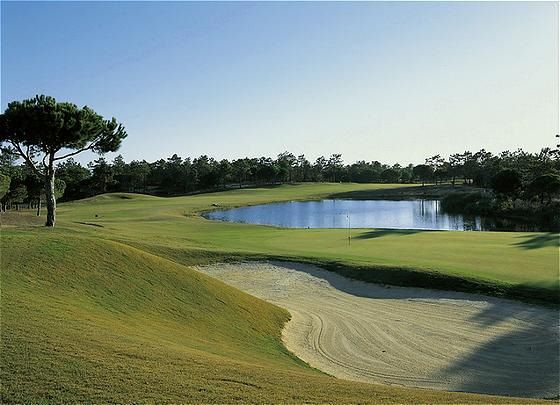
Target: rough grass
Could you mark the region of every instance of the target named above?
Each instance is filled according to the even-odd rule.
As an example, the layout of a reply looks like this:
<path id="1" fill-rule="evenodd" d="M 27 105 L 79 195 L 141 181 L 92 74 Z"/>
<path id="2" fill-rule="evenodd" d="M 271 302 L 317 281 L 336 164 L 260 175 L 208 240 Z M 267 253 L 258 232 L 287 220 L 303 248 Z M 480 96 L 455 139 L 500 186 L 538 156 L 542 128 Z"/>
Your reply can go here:
<path id="1" fill-rule="evenodd" d="M 288 313 L 190 269 L 185 265 L 243 258 L 282 257 L 333 263 L 366 272 L 402 268 L 467 277 L 506 287 L 530 284 L 553 292 L 558 290 L 558 239 L 554 234 L 431 232 L 400 233 L 387 231 L 355 230 L 350 248 L 343 230 L 293 230 L 207 221 L 198 215 L 214 205 L 233 206 L 282 200 L 320 198 L 333 194 L 381 186 L 320 184 L 242 190 L 169 199 L 127 194 L 107 195 L 60 205 L 58 228 L 45 230 L 29 213 L 3 214 L 1 242 L 1 303 L 0 402 L 170 402 L 284 402 L 459 403 L 525 403 L 529 400 L 409 389 L 336 380 L 310 368 L 288 353 L 280 341 L 280 332 Z"/>

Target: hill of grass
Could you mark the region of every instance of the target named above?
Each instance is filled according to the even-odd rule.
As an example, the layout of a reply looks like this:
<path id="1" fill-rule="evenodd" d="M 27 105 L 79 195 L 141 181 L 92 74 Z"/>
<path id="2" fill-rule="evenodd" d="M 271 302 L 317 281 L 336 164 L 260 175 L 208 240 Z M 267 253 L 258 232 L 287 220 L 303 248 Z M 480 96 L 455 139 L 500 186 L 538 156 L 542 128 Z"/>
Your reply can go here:
<path id="1" fill-rule="evenodd" d="M 358 279 L 396 284 L 469 291 L 558 305 L 560 291 L 558 259 L 559 235 L 554 233 L 432 231 L 352 229 L 352 244 L 348 245 L 348 231 L 344 229 L 286 229 L 206 220 L 199 214 L 207 210 L 278 201 L 317 199 L 337 195 L 390 194 L 395 185 L 331 184 L 325 183 L 292 185 L 237 190 L 184 197 L 164 198 L 126 194 L 107 195 L 62 205 L 60 209 L 60 226 L 79 232 L 120 241 L 185 264 L 190 264 L 193 253 L 208 252 L 236 257 L 261 257 L 303 260 L 322 265 Z M 398 193 L 420 188 L 399 186 Z"/>
<path id="2" fill-rule="evenodd" d="M 558 293 L 558 234 L 538 233 L 420 232 L 353 229 L 353 243 L 348 247 L 345 230 L 297 230 L 208 221 L 199 214 L 211 209 L 286 200 L 323 198 L 338 193 L 380 189 L 391 185 L 307 184 L 231 191 L 172 198 L 122 194 L 111 194 L 60 205 L 57 229 L 46 229 L 40 225 L 45 221 L 29 212 L 1 214 L 1 303 L 0 402 L 116 402 L 150 401 L 199 402 L 261 402 L 486 403 L 516 403 L 515 399 L 399 388 L 338 380 L 312 369 L 287 352 L 280 340 L 281 329 L 289 315 L 283 310 L 230 287 L 190 269 L 188 265 L 235 259 L 279 257 L 325 264 L 357 278 L 373 278 L 389 274 L 389 282 L 410 274 L 442 275 L 456 283 L 472 280 L 510 291 L 525 286 L 553 295 Z M 403 278 L 404 283 L 418 282 L 413 277 Z"/>
<path id="3" fill-rule="evenodd" d="M 287 352 L 280 340 L 281 328 L 290 315 L 281 309 L 174 262 L 119 243 L 60 231 L 3 229 L 1 241 L 1 321 L 0 402 L 142 402 L 146 401 L 201 402 L 350 402 L 510 403 L 527 401 L 507 398 L 418 390 L 357 383 L 335 379 L 310 368 Z"/>

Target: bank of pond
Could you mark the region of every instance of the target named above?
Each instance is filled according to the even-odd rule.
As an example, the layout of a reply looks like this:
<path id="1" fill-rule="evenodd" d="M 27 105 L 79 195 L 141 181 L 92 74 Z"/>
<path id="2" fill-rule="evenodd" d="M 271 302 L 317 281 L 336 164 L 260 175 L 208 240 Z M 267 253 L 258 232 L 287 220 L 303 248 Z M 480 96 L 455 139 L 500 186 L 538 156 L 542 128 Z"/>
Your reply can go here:
<path id="1" fill-rule="evenodd" d="M 471 231 L 549 231 L 547 225 L 518 218 L 499 218 L 490 216 L 465 214 L 445 211 L 440 200 L 430 199 L 395 200 L 367 200 L 325 199 L 317 201 L 295 201 L 275 203 L 212 211 L 203 215 L 208 219 L 232 222 L 294 228 L 372 228 Z"/>

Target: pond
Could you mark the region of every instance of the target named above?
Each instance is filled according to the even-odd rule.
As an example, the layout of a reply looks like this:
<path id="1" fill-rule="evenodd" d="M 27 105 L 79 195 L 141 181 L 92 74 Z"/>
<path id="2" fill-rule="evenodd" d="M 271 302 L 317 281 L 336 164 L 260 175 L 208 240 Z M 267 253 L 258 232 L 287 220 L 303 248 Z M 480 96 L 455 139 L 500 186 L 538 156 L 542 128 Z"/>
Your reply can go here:
<path id="1" fill-rule="evenodd" d="M 226 210 L 219 210 L 206 213 L 205 218 L 233 222 L 266 225 L 293 228 L 377 228 L 400 229 L 480 231 L 505 230 L 532 230 L 521 224 L 509 221 L 505 222 L 478 216 L 467 216 L 459 214 L 451 214 L 443 212 L 439 200 L 350 200 L 329 199 L 318 201 L 285 202 L 244 207 Z"/>

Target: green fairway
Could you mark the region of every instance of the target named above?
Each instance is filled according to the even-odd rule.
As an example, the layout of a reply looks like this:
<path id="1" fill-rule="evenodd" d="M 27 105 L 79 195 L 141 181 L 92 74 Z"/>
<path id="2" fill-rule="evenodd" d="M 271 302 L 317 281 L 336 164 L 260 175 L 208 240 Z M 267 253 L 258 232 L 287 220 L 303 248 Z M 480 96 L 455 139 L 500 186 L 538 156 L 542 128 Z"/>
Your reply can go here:
<path id="1" fill-rule="evenodd" d="M 198 215 L 216 204 L 225 207 L 284 200 L 320 198 L 336 193 L 385 187 L 389 185 L 313 184 L 253 189 L 171 198 L 123 194 L 112 194 L 60 205 L 57 229 L 45 229 L 31 213 L 2 215 L 1 260 L 1 402 L 64 401 L 68 402 L 147 401 L 206 402 L 319 402 L 514 403 L 515 399 L 409 389 L 337 380 L 311 368 L 287 352 L 279 338 L 289 313 L 188 268 L 188 265 L 238 258 L 279 257 L 343 265 L 360 274 L 397 274 L 436 273 L 507 288 L 530 286 L 555 295 L 558 291 L 558 235 L 539 233 L 429 232 L 354 230 L 352 243 L 348 247 L 345 230 L 296 230 L 208 221 Z"/>
<path id="2" fill-rule="evenodd" d="M 108 195 L 63 205 L 60 210 L 60 226 L 72 230 L 121 241 L 157 254 L 163 254 L 185 264 L 190 262 L 190 251 L 194 249 L 221 253 L 266 255 L 294 259 L 306 259 L 335 267 L 339 264 L 355 268 L 350 275 L 368 280 L 411 284 L 423 274 L 436 275 L 416 285 L 449 288 L 453 285 L 460 289 L 460 282 L 456 278 L 475 283 L 466 287 L 490 293 L 504 294 L 513 297 L 545 297 L 545 301 L 557 302 L 559 288 L 558 267 L 558 234 L 544 233 L 437 231 L 352 230 L 352 242 L 348 246 L 347 229 L 289 229 L 212 221 L 202 218 L 199 213 L 216 208 L 212 204 L 227 207 L 286 200 L 322 198 L 334 194 L 359 190 L 374 190 L 392 187 L 388 185 L 336 184 L 306 184 L 232 191 L 173 198 L 130 195 Z M 399 274 L 381 274 L 388 269 L 401 269 Z M 416 274 L 401 272 L 413 270 Z"/>

